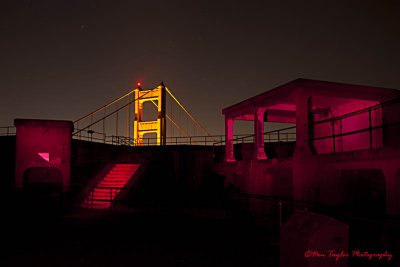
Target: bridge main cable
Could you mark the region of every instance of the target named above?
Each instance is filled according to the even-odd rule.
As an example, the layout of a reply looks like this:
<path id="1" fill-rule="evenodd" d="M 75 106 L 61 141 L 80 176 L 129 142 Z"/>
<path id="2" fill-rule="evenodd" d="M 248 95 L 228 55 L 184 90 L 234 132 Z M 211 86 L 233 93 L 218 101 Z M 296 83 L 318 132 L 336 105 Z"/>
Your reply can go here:
<path id="1" fill-rule="evenodd" d="M 205 132 L 207 136 L 211 136 L 207 129 L 196 120 L 190 113 L 178 100 L 171 92 L 167 87 L 165 87 L 167 92 L 169 93 L 169 94 L 175 101 L 185 112 L 195 124 L 196 124 Z"/>
<path id="2" fill-rule="evenodd" d="M 74 121 L 74 123 L 78 122 L 90 116 L 94 115 L 99 112 L 112 105 L 118 102 L 128 96 L 134 93 L 134 91 L 132 90 L 124 95 L 119 97 L 116 99 L 97 109 L 98 110 L 93 111 L 86 115 Z"/>
<path id="3" fill-rule="evenodd" d="M 85 127 L 81 129 L 77 129 L 79 130 L 73 134 L 76 135 L 84 130 L 89 128 L 92 126 L 118 112 L 136 101 L 142 98 L 149 93 L 156 89 L 157 88 L 153 88 L 138 98 L 131 101 L 124 105 L 107 115 L 99 119 Z M 116 103 L 129 95 L 133 93 L 133 91 L 132 91 L 118 98 L 102 107 L 92 112 L 78 120 L 77 119 L 74 123 L 79 121 L 90 116 L 115 103 Z"/>

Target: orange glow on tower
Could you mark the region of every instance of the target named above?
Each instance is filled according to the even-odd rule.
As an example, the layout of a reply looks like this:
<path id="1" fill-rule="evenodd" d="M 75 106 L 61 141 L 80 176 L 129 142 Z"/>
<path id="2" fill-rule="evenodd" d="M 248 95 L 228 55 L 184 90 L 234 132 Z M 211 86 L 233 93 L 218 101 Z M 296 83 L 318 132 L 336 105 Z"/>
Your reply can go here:
<path id="1" fill-rule="evenodd" d="M 166 142 L 166 88 L 163 83 L 153 89 L 143 90 L 140 86 L 141 82 L 138 82 L 138 87 L 134 89 L 135 104 L 135 111 L 134 126 L 133 128 L 135 144 L 141 146 L 139 145 L 143 145 L 143 136 L 150 133 L 156 133 L 157 137 L 157 145 L 164 145 Z M 154 103 L 157 102 L 157 108 L 158 112 L 157 119 L 153 121 L 143 121 L 143 103 L 149 101 Z"/>

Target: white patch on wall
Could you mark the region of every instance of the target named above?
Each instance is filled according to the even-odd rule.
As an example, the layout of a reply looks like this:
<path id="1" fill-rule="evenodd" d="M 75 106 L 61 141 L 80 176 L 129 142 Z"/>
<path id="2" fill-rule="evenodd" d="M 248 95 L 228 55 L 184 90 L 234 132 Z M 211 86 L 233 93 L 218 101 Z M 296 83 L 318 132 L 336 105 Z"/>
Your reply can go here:
<path id="1" fill-rule="evenodd" d="M 49 152 L 41 152 L 37 153 L 41 158 L 47 162 L 49 162 L 50 158 L 49 156 Z"/>

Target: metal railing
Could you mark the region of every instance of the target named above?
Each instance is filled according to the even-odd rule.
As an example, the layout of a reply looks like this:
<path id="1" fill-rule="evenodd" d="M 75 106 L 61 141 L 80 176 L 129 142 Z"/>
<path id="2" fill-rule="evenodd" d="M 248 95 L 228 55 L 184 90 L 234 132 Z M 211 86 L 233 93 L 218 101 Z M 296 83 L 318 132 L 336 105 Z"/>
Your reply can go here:
<path id="1" fill-rule="evenodd" d="M 75 129 L 77 134 L 73 134 L 73 138 L 77 140 L 81 140 L 102 143 L 115 145 L 132 146 L 153 146 L 157 145 L 157 138 L 155 137 L 136 139 L 130 137 L 122 136 L 117 136 L 113 135 L 109 136 L 104 133 L 91 130 L 81 130 Z M 225 136 L 223 135 L 213 135 L 209 136 L 188 136 L 166 137 L 165 145 L 201 145 L 203 146 L 214 145 L 218 139 L 218 142 L 224 142 Z M 249 135 L 235 135 L 235 138 L 238 139 L 247 137 Z"/>
<path id="2" fill-rule="evenodd" d="M 290 127 L 284 128 L 266 132 L 263 133 L 264 137 L 264 142 L 287 142 L 296 141 L 296 126 L 292 126 Z M 245 143 L 254 143 L 255 135 L 256 134 L 250 134 L 252 135 L 247 135 L 237 136 L 231 140 L 234 144 Z M 220 146 L 225 144 L 225 140 L 221 140 L 221 141 L 213 143 L 213 146 Z"/>
<path id="3" fill-rule="evenodd" d="M 117 208 L 118 202 L 120 202 L 120 199 L 118 198 L 118 194 L 122 191 L 127 189 L 128 188 L 120 187 L 96 186 L 94 186 L 87 190 L 86 199 L 85 198 L 86 204 L 86 208 L 90 209 L 94 209 L 94 206 L 95 202 L 98 203 L 109 203 L 110 205 L 109 209 L 112 210 L 116 210 Z M 109 194 L 108 193 L 107 199 L 101 198 L 95 198 L 94 193 L 95 193 L 95 189 L 101 189 L 108 190 Z"/>
<path id="4" fill-rule="evenodd" d="M 0 136 L 12 136 L 16 135 L 16 127 L 14 126 L 7 126 L 5 127 L 0 127 Z"/>
<path id="5" fill-rule="evenodd" d="M 202 145 L 204 146 L 211 145 L 217 140 L 221 140 L 225 137 L 222 135 L 215 135 L 211 136 L 195 136 L 183 137 L 185 136 L 177 137 L 166 137 L 165 145 Z M 113 136 L 113 144 L 117 145 L 136 146 L 152 146 L 157 145 L 158 140 L 156 137 L 150 138 L 133 139 L 133 138 L 121 136 Z"/>
<path id="6" fill-rule="evenodd" d="M 381 147 L 383 144 L 374 143 L 374 133 L 375 131 L 400 125 L 400 121 L 397 116 L 392 116 L 389 118 L 382 112 L 384 108 L 390 108 L 397 104 L 399 105 L 397 110 L 400 110 L 400 98 L 395 98 L 367 108 L 366 108 L 334 117 L 314 122 L 309 125 L 314 129 L 320 125 L 327 125 L 326 129 L 330 129 L 331 134 L 329 134 L 318 136 L 314 136 L 304 141 L 309 142 L 332 139 L 332 152 L 334 153 L 338 152 L 337 141 L 339 140 L 343 143 L 345 142 L 342 137 L 357 135 L 364 133 L 368 134 L 368 143 L 364 149 L 371 149 Z M 366 117 L 364 119 L 360 118 L 357 122 L 366 124 L 368 126 L 362 126 L 359 128 L 342 132 L 342 122 L 347 119 L 351 119 L 357 116 L 364 116 Z M 373 121 L 374 117 L 378 117 L 379 124 Z M 305 124 L 306 128 L 307 124 Z"/>

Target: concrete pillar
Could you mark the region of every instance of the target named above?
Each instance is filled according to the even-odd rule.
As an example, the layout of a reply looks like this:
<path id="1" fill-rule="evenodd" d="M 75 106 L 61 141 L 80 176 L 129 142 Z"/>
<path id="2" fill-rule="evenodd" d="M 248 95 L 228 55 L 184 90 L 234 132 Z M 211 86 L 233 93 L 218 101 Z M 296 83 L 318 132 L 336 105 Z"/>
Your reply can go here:
<path id="1" fill-rule="evenodd" d="M 265 108 L 254 107 L 254 134 L 255 138 L 254 143 L 254 158 L 257 160 L 267 159 L 264 148 L 264 116 Z"/>
<path id="2" fill-rule="evenodd" d="M 233 136 L 233 119 L 226 116 L 225 117 L 225 160 L 228 162 L 235 162 L 234 152 L 233 141 L 232 142 Z"/>
<path id="3" fill-rule="evenodd" d="M 387 166 L 383 168 L 383 172 L 385 177 L 386 189 L 386 213 L 391 216 L 396 216 L 400 215 L 400 195 L 398 191 L 400 186 L 398 179 L 399 175 L 399 169 L 395 168 L 395 167 L 388 164 L 390 166 Z"/>
<path id="4" fill-rule="evenodd" d="M 313 157 L 305 158 L 298 157 L 293 159 L 293 199 L 298 201 L 315 202 L 319 202 L 319 191 L 322 169 L 326 168 L 327 166 L 321 162 L 319 162 L 317 158 Z"/>
<path id="5" fill-rule="evenodd" d="M 307 95 L 303 92 L 300 89 L 296 97 L 296 148 L 294 156 L 296 157 L 308 155 L 312 154 L 309 144 L 308 140 L 310 136 L 310 129 L 311 125 L 309 123 L 310 116 L 309 112 L 311 111 L 312 105 L 311 100 L 311 96 Z"/>

